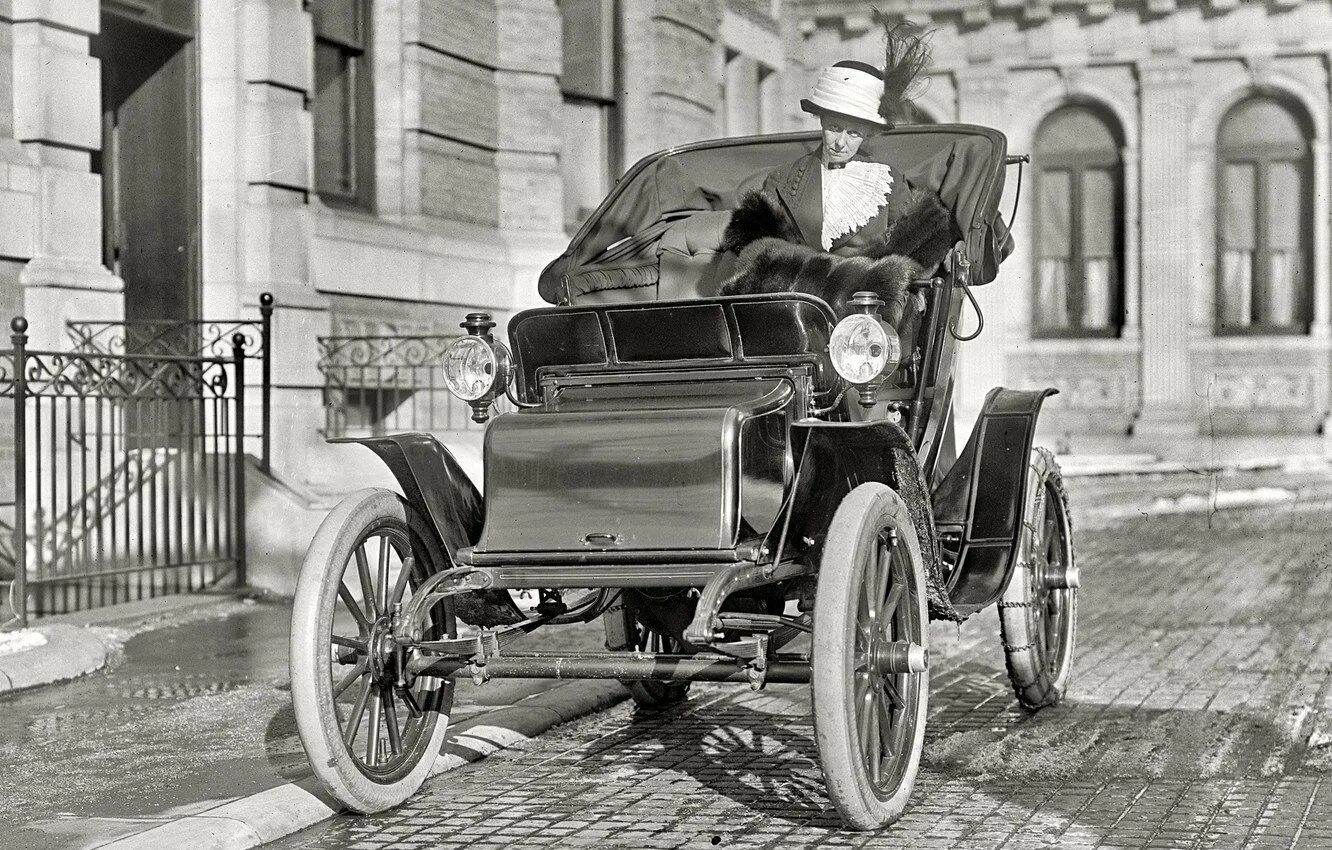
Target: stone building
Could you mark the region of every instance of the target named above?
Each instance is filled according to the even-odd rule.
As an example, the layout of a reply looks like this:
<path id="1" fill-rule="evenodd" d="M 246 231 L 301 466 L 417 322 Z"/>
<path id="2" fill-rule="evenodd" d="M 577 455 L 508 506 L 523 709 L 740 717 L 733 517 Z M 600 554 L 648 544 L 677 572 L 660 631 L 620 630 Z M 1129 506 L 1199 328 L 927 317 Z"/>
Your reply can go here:
<path id="1" fill-rule="evenodd" d="M 916 102 L 927 119 L 992 125 L 1007 133 L 1011 152 L 1032 154 L 1013 227 L 1017 248 L 997 282 L 978 293 L 988 321 L 982 338 L 964 347 L 963 403 L 973 411 L 983 390 L 996 384 L 1061 386 L 1044 419 L 1046 440 L 1077 452 L 1144 451 L 1204 459 L 1230 453 L 1278 455 L 1290 450 L 1320 451 L 1329 416 L 1332 304 L 1329 276 L 1329 53 L 1332 49 L 1332 7 L 1322 1 L 1148 0 L 1141 2 L 1018 0 L 915 0 L 879 4 L 885 12 L 908 15 L 934 28 L 935 70 Z M 797 9 L 807 71 L 845 57 L 874 60 L 882 38 L 859 0 L 805 0 Z M 1003 210 L 1012 209 L 1018 174 L 1010 168 Z"/>
<path id="2" fill-rule="evenodd" d="M 374 478 L 374 461 L 324 446 L 329 397 L 319 338 L 456 333 L 462 312 L 483 307 L 503 317 L 537 301 L 536 276 L 624 169 L 645 154 L 682 141 L 782 128 L 793 118 L 783 76 L 795 23 L 781 16 L 781 0 L 61 0 L 0 0 L 0 313 L 28 315 L 32 347 L 61 348 L 68 319 L 189 320 L 254 315 L 262 292 L 274 294 L 273 462 L 283 504 L 277 511 L 256 493 L 252 540 L 281 515 L 284 534 L 300 549 L 310 535 L 292 525 L 297 514 L 316 520 L 333 496 Z"/>

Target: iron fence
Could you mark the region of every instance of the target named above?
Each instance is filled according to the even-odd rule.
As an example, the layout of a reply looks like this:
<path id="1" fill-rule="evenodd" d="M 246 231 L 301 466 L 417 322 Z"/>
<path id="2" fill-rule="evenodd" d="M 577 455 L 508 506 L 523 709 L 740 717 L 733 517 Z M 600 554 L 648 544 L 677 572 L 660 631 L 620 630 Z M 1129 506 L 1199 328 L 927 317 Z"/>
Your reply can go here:
<path id="1" fill-rule="evenodd" d="M 242 339 L 245 358 L 259 362 L 260 413 L 256 428 L 244 436 L 257 443 L 261 467 L 266 474 L 271 470 L 270 426 L 271 422 L 271 330 L 274 297 L 266 292 L 259 297 L 260 315 L 258 319 L 95 321 L 68 321 L 67 331 L 76 352 L 133 355 L 230 358 L 237 335 Z"/>
<path id="2" fill-rule="evenodd" d="M 458 335 L 361 335 L 317 337 L 319 352 L 318 369 L 324 375 L 325 436 L 334 437 L 358 434 L 376 435 L 404 431 L 478 430 L 485 427 L 472 421 L 470 407 L 449 394 L 443 380 L 444 351 Z M 496 410 L 507 410 L 507 401 L 499 399 Z"/>
<path id="3" fill-rule="evenodd" d="M 12 398 L 12 498 L 0 520 L 7 524 L 9 551 L 0 548 L 0 570 L 8 566 L 9 602 L 21 624 L 32 614 L 48 614 L 210 587 L 232 575 L 239 585 L 245 582 L 244 455 L 247 336 L 236 331 L 226 356 L 104 352 L 89 345 L 71 353 L 27 350 L 27 322 L 20 317 L 11 322 L 13 348 L 0 353 L 0 398 Z"/>

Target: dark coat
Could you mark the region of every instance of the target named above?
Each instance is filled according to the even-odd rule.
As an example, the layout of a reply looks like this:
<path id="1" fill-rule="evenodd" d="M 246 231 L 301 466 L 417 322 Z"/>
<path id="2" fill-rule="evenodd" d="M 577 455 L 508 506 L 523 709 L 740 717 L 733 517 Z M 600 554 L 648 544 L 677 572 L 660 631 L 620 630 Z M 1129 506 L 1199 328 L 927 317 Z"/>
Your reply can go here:
<path id="1" fill-rule="evenodd" d="M 779 199 L 786 214 L 795 224 L 804 243 L 815 250 L 825 250 L 822 245 L 822 174 L 821 152 L 817 149 L 799 158 L 786 167 L 777 169 L 766 179 L 762 191 L 773 194 Z M 858 229 L 842 236 L 833 242 L 828 252 L 840 256 L 866 256 L 871 245 L 883 239 L 894 221 L 906 212 L 910 197 L 909 186 L 899 170 L 890 163 L 883 163 L 892 168 L 893 190 L 876 215 Z M 868 158 L 858 154 L 854 159 L 869 162 Z"/>
<path id="2" fill-rule="evenodd" d="M 839 316 L 855 291 L 871 290 L 886 302 L 885 318 L 897 325 L 911 280 L 934 271 L 961 235 L 950 214 L 933 192 L 912 189 L 894 166 L 894 188 L 876 215 L 858 229 L 837 239 L 827 252 L 822 247 L 822 163 L 817 149 L 772 172 L 760 192 L 744 196 L 723 236 L 722 249 L 737 255 L 730 277 L 721 285 L 721 295 L 782 291 L 806 292 L 824 298 Z"/>

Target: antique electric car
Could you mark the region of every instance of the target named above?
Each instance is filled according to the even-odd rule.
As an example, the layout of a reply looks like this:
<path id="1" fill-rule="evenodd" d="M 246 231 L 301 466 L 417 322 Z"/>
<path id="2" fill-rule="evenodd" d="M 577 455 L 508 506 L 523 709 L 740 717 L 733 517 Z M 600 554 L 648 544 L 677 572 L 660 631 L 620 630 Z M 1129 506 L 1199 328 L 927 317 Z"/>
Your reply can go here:
<path id="1" fill-rule="evenodd" d="M 299 579 L 291 635 L 292 694 L 298 728 L 315 775 L 349 809 L 371 813 L 401 803 L 425 780 L 441 747 L 457 677 L 619 678 L 640 706 L 657 709 L 683 701 L 692 682 L 811 683 L 815 739 L 829 797 L 849 827 L 874 830 L 902 815 L 917 775 L 927 716 L 929 619 L 959 620 L 998 602 L 1003 646 L 1016 699 L 1033 710 L 1061 699 L 1071 672 L 1078 586 L 1066 493 L 1051 454 L 1032 445 L 1036 419 L 1049 390 L 992 389 L 960 454 L 951 441 L 955 358 L 981 317 L 969 288 L 990 282 L 1011 245 L 997 209 L 1009 158 L 1002 134 L 979 126 L 902 126 L 865 142 L 871 155 L 890 155 L 913 184 L 937 191 L 963 235 L 936 274 L 914 281 L 904 320 L 889 328 L 873 293 L 857 293 L 840 317 L 820 298 L 792 292 L 720 297 L 718 235 L 742 194 L 818 142 L 812 132 L 717 141 L 671 149 L 637 163 L 539 280 L 540 292 L 553 306 L 521 312 L 507 321 L 507 345 L 494 337 L 491 317 L 473 312 L 448 353 L 444 379 L 484 422 L 484 495 L 435 437 L 417 433 L 356 439 L 389 466 L 402 491 L 363 489 L 340 502 L 317 531 Z M 606 652 L 561 651 L 559 630 L 537 643 L 530 633 L 598 618 L 604 620 Z M 495 401 L 508 396 L 510 411 L 494 415 Z"/>

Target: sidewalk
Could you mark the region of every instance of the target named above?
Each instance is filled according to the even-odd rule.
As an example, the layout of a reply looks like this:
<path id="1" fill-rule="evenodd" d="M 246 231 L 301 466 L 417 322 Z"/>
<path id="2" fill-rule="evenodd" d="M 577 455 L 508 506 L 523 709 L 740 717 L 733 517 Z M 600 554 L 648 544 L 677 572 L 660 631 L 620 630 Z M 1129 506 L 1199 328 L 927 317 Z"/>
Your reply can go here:
<path id="1" fill-rule="evenodd" d="M 226 596 L 173 597 L 126 611 L 93 612 L 18 634 L 82 634 L 79 645 L 94 646 L 106 660 L 103 671 L 55 686 L 14 691 L 0 698 L 0 817 L 14 824 L 4 846 L 28 848 L 165 847 L 246 847 L 284 835 L 337 813 L 312 779 L 294 726 L 287 675 L 288 607 L 283 603 Z M 448 770 L 503 749 L 522 746 L 551 727 L 625 699 L 619 683 L 498 680 L 477 688 L 467 679 L 459 682 L 450 732 L 436 770 Z M 602 644 L 601 625 L 563 627 L 568 643 L 586 649 Z M 58 643 L 47 636 L 45 645 L 9 654 L 8 665 Z M 17 646 L 34 638 L 11 639 Z"/>

